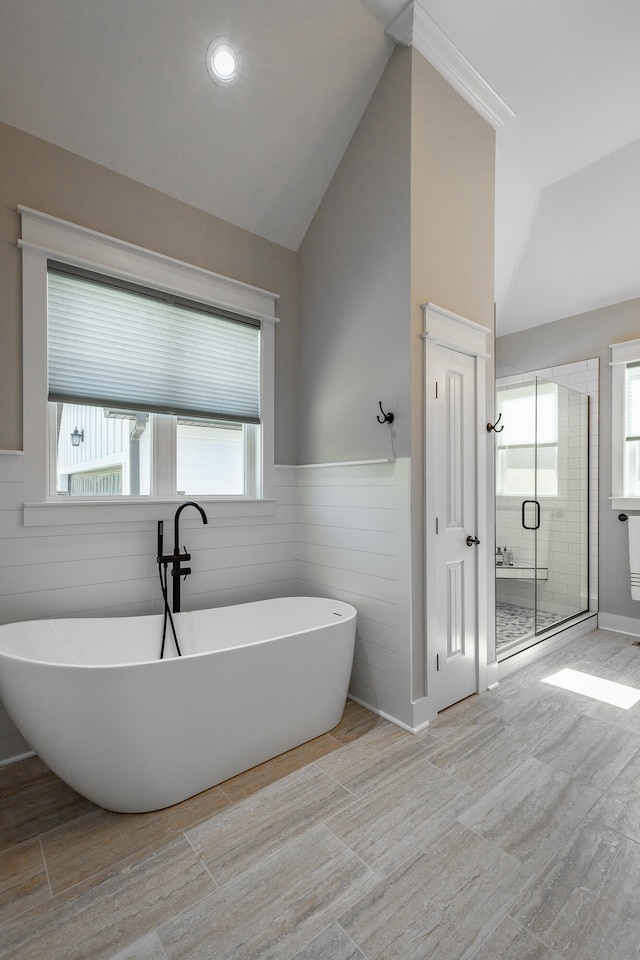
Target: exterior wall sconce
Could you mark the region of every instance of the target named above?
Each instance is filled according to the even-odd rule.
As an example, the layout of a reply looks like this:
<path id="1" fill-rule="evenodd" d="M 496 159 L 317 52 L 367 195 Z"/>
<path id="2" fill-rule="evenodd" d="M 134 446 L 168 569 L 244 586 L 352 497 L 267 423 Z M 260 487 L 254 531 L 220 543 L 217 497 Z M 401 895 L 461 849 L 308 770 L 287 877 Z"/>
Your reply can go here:
<path id="1" fill-rule="evenodd" d="M 79 447 L 80 443 L 84 441 L 84 430 L 80 431 L 78 430 L 77 425 L 71 435 L 71 442 L 74 447 Z"/>

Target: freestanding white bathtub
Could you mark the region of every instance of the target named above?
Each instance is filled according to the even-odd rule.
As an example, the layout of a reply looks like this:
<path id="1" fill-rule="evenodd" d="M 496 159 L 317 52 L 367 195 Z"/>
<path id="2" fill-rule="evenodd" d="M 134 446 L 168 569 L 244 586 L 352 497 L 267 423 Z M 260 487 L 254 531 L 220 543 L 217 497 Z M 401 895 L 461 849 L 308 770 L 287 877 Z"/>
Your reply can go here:
<path id="1" fill-rule="evenodd" d="M 31 747 L 62 780 L 96 804 L 117 812 L 145 812 L 172 805 L 331 729 L 342 719 L 354 653 L 356 610 L 348 604 L 328 599 L 290 597 L 174 615 L 182 656 L 177 658 L 169 630 L 163 660 L 159 660 L 162 630 L 162 615 L 125 618 L 25 621 L 0 626 L 0 694 L 7 711 Z"/>

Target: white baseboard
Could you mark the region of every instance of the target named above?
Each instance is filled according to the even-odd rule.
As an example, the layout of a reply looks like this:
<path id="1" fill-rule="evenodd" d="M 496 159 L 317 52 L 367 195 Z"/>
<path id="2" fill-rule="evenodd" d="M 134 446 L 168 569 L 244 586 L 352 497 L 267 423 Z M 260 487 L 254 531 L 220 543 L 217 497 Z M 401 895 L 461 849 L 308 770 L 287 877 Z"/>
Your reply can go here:
<path id="1" fill-rule="evenodd" d="M 630 618 L 612 614 L 602 613 L 598 613 L 598 627 L 614 632 L 626 634 L 633 636 L 640 636 L 640 619 Z"/>
<path id="2" fill-rule="evenodd" d="M 492 690 L 498 687 L 499 683 L 499 665 L 497 661 L 493 661 L 487 665 L 487 690 Z"/>
<path id="3" fill-rule="evenodd" d="M 37 756 L 34 751 L 30 751 L 24 753 L 6 758 L 0 760 L 0 768 L 2 768 L 13 764 L 19 761 Z"/>
<path id="4" fill-rule="evenodd" d="M 371 712 L 390 722 L 404 730 L 412 734 L 416 734 L 429 727 L 429 721 L 426 721 L 414 727 L 411 726 L 365 701 L 349 693 L 347 698 L 367 709 Z"/>

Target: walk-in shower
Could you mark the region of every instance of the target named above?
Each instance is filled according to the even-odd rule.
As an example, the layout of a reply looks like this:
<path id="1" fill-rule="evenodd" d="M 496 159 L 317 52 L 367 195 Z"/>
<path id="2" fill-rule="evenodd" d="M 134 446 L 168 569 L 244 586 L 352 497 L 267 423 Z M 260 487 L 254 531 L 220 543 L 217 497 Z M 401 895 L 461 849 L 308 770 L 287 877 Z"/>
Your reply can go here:
<path id="1" fill-rule="evenodd" d="M 549 630 L 589 609 L 589 396 L 532 374 L 513 373 L 498 378 L 496 386 L 496 433 L 496 646 L 499 661 L 539 641 Z"/>

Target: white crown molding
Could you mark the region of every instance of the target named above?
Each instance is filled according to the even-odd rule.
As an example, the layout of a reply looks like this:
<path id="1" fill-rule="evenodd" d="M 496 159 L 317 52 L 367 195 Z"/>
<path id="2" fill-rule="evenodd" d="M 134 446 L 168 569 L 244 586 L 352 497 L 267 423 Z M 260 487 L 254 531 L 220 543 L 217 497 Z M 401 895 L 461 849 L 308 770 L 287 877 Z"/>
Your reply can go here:
<path id="1" fill-rule="evenodd" d="M 412 45 L 447 81 L 468 103 L 496 129 L 515 117 L 515 113 L 473 66 L 417 0 L 411 0 L 389 25 L 386 32 L 395 41 L 404 45 Z"/>
<path id="2" fill-rule="evenodd" d="M 414 20 L 414 0 L 409 0 L 405 7 L 399 12 L 387 26 L 385 32 L 389 36 L 396 42 L 409 47 L 412 43 L 412 39 Z"/>

